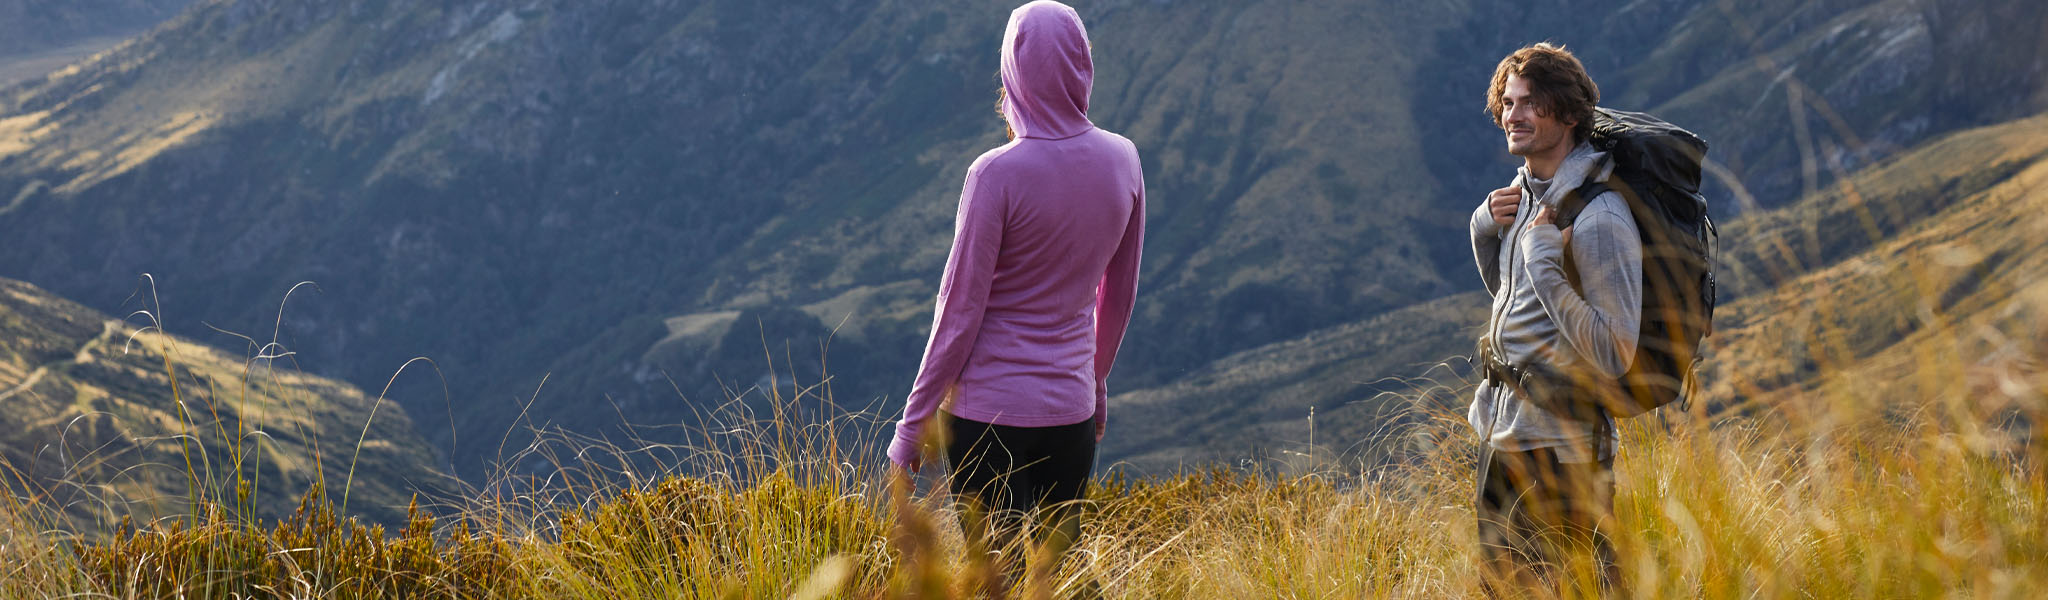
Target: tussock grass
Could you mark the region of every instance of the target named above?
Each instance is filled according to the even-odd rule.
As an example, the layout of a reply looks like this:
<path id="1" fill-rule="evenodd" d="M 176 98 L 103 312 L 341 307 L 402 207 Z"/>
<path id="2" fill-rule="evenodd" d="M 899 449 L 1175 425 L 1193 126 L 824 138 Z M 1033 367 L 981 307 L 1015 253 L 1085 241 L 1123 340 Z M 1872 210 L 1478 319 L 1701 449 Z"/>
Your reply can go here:
<path id="1" fill-rule="evenodd" d="M 329 494 L 315 487 L 292 516 L 272 523 L 252 522 L 209 496 L 191 516 L 130 524 L 96 541 L 46 527 L 51 509 L 11 497 L 0 516 L 0 594 L 10 597 L 216 598 L 570 598 L 967 597 L 979 592 L 1020 597 L 1467 597 L 1475 595 L 1469 439 L 1461 419 L 1445 412 L 1425 421 L 1399 465 L 1363 472 L 1337 470 L 1286 476 L 1223 468 L 1152 478 L 1108 474 L 1093 488 L 1084 536 L 1058 569 L 1037 569 L 1015 590 L 991 589 L 997 569 L 959 536 L 955 515 L 936 493 L 917 494 L 881 469 L 876 421 L 848 413 L 800 425 L 794 410 L 708 432 L 701 449 L 662 448 L 675 464 L 631 460 L 618 447 L 556 435 L 511 460 L 554 457 L 550 475 L 503 476 L 454 506 L 415 507 L 408 525 L 394 532 L 338 516 Z M 1806 407 L 1713 419 L 1679 413 L 1628 423 L 1620 462 L 1617 541 L 1628 587 L 1641 597 L 2035 597 L 2048 587 L 2048 489 L 2041 472 L 2043 440 L 2029 430 L 2044 406 L 2039 372 L 2024 385 L 1971 388 L 1883 411 L 1827 411 L 1824 397 Z M 824 406 L 813 387 L 774 402 Z"/>

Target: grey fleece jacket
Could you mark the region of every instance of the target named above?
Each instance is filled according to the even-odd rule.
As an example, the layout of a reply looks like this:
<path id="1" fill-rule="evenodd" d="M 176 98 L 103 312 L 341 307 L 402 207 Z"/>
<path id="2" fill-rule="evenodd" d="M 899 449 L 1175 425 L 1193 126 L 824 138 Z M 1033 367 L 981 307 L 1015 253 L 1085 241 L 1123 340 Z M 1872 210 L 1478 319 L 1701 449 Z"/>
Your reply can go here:
<path id="1" fill-rule="evenodd" d="M 1522 204 L 1511 227 L 1496 224 L 1484 200 L 1474 213 L 1470 225 L 1474 254 L 1481 275 L 1494 301 L 1486 335 L 1499 340 L 1507 361 L 1518 366 L 1542 362 L 1566 369 L 1588 369 L 1615 379 L 1626 373 L 1635 354 L 1639 331 L 1642 291 L 1642 249 L 1638 230 L 1621 196 L 1611 190 L 1593 199 L 1573 224 L 1571 243 L 1566 247 L 1561 231 L 1553 225 L 1529 227 L 1539 204 L 1554 207 L 1571 191 L 1588 181 L 1604 181 L 1613 170 L 1607 155 L 1579 143 L 1548 181 L 1535 179 L 1523 167 L 1513 183 L 1523 189 Z M 1611 457 L 1614 443 L 1595 444 L 1594 426 L 1562 419 L 1524 400 L 1506 386 L 1481 385 L 1468 411 L 1468 421 L 1496 450 L 1513 452 L 1552 447 L 1562 462 L 1588 462 Z M 1580 276 L 1580 289 L 1574 289 L 1567 280 L 1562 253 L 1569 252 Z"/>

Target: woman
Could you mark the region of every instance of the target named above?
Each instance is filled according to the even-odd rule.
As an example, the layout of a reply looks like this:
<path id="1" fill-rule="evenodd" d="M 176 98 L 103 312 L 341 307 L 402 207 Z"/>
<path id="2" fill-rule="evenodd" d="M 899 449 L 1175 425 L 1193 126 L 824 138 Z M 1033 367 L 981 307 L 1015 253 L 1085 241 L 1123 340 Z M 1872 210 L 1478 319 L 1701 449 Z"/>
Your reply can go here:
<path id="1" fill-rule="evenodd" d="M 956 217 L 956 233 L 939 292 L 930 341 L 888 453 L 894 464 L 915 472 L 922 467 L 924 434 L 938 428 L 949 432 L 944 443 L 954 492 L 997 512 L 1006 534 L 1014 534 L 1019 515 L 1082 498 L 1091 473 L 1096 445 L 1105 430 L 1107 379 L 1133 307 L 1144 225 L 1144 184 L 1137 151 L 1128 139 L 1093 126 L 1086 114 L 1092 83 L 1090 47 L 1078 13 L 1063 4 L 1046 0 L 1016 8 L 1008 23 L 1001 54 L 1002 110 L 1012 141 L 980 156 L 968 170 Z M 1068 542 L 1077 524 L 1064 513 L 1057 519 Z"/>

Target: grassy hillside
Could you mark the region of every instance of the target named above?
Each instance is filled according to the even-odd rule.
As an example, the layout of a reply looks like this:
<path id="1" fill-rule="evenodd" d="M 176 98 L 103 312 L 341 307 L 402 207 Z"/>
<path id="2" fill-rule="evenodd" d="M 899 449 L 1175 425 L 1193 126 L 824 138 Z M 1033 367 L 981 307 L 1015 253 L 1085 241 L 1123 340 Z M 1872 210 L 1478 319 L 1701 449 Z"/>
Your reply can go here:
<path id="1" fill-rule="evenodd" d="M 1869 398 L 1868 410 L 1894 410 L 1888 399 L 1939 396 L 2008 382 L 2040 368 L 2048 291 L 2036 278 L 2043 271 L 2043 210 L 2048 203 L 2048 116 L 1953 135 L 1869 170 L 1782 212 L 1736 223 L 1725 233 L 1744 240 L 1744 250 L 1733 253 L 1737 281 L 1753 290 L 1719 316 L 1710 393 L 1752 406 L 1781 404 L 1800 396 L 1851 394 Z M 1915 368 L 1937 358 L 1947 369 Z"/>
<path id="2" fill-rule="evenodd" d="M 990 583 L 997 570 L 983 548 L 965 540 L 927 475 L 923 494 L 883 474 L 871 432 L 834 437 L 873 421 L 857 414 L 753 422 L 706 434 L 736 437 L 728 452 L 684 455 L 665 472 L 621 467 L 603 446 L 554 456 L 561 477 L 504 479 L 449 518 L 415 514 L 399 532 L 366 528 L 311 507 L 279 522 L 251 523 L 221 516 L 178 525 L 145 525 L 103 541 L 74 546 L 33 526 L 48 505 L 14 502 L 0 512 L 0 562 L 0 593 L 9 596 L 463 598 L 684 598 L 1185 597 L 1189 596 L 1431 598 L 1479 596 L 1472 552 L 1471 434 L 1452 407 L 1430 405 L 1459 383 L 1448 377 L 1396 395 L 1421 407 L 1398 462 L 1372 468 L 1311 462 L 1295 475 L 1260 475 L 1258 470 L 1210 469 L 1150 478 L 1104 477 L 1089 498 L 1090 520 L 1069 562 L 1029 570 L 1014 591 Z M 2038 597 L 2048 579 L 2048 435 L 2033 425 L 2048 417 L 2042 326 L 2048 307 L 2027 252 L 2040 244 L 2047 116 L 1952 135 L 1843 181 L 1880 199 L 1890 182 L 1938 182 L 1957 196 L 1891 204 L 1915 218 L 1896 235 L 1821 261 L 1735 300 L 1716 342 L 1711 395 L 1752 394 L 1738 410 L 1679 412 L 1627 422 L 1618 470 L 1615 537 L 1627 595 L 1646 598 Z M 1281 389 L 1321 361 L 1364 369 L 1383 360 L 1358 341 L 1441 334 L 1369 321 L 1243 355 L 1207 371 L 1193 390 Z M 1789 208 L 1728 226 L 1742 248 L 1789 248 L 1766 232 L 1814 213 L 1855 215 L 1880 206 L 1818 195 Z M 1397 322 L 1461 322 L 1472 300 L 1455 296 Z M 1811 367 L 1768 387 L 1757 362 L 1812 353 Z M 1173 426 L 1127 418 L 1112 426 L 1115 437 Z M 826 399 L 806 395 L 769 399 L 788 410 Z M 1898 330 L 1894 303 L 1918 308 L 1917 320 Z M 681 321 L 668 326 L 686 334 L 707 324 Z"/>
<path id="3" fill-rule="evenodd" d="M 989 554 L 960 538 L 953 513 L 934 494 L 918 498 L 887 484 L 869 461 L 848 465 L 818 445 L 774 446 L 771 423 L 754 427 L 750 457 L 778 457 L 780 468 L 736 471 L 743 477 L 572 477 L 521 493 L 480 498 L 465 515 L 437 520 L 421 513 L 394 535 L 309 510 L 271 526 L 218 518 L 187 527 L 150 526 L 72 550 L 25 523 L 18 508 L 0 514 L 0 554 L 19 567 L 0 574 L 0 589 L 15 597 L 84 594 L 124 597 L 573 598 L 700 598 L 1185 597 L 1216 593 L 1247 597 L 1441 598 L 1479 595 L 1471 550 L 1469 437 L 1460 425 L 1441 419 L 1426 428 L 1425 443 L 1404 467 L 1364 472 L 1332 470 L 1275 478 L 1227 470 L 1142 480 L 1104 479 L 1090 497 L 1090 520 L 1070 562 L 1029 571 L 1014 593 L 994 584 Z M 2042 507 L 2048 504 L 2048 441 L 1986 426 L 2010 421 L 1968 399 L 1985 392 L 2021 402 L 2031 420 L 2042 418 L 2048 379 L 2036 367 L 2008 384 L 1929 397 L 1895 397 L 1911 416 L 1894 421 L 1857 410 L 1861 397 L 1803 396 L 1809 409 L 1714 421 L 1679 421 L 1673 431 L 1631 428 L 1619 468 L 1616 539 L 1629 595 L 1648 598 L 2036 597 L 2048 577 Z M 727 466 L 750 459 L 699 456 L 706 466 Z"/>
<path id="4" fill-rule="evenodd" d="M 1432 417 L 1430 411 L 1463 404 L 1468 399 L 1459 395 L 1476 331 L 1485 320 L 1486 295 L 1472 292 L 1406 308 L 1355 323 L 1319 330 L 1300 338 L 1241 352 L 1191 372 L 1173 384 L 1118 394 L 1112 398 L 1111 434 L 1105 437 L 1102 453 L 1117 463 L 1144 472 L 1162 473 L 1217 464 L 1298 471 L 1378 464 L 1393 460 L 1405 449 L 1402 437 Z"/>
<path id="5" fill-rule="evenodd" d="M 824 375 L 846 405 L 894 411 L 914 370 L 963 172 L 972 155 L 1001 142 L 990 105 L 1005 2 L 438 2 L 205 1 L 134 43 L 0 96 L 0 225 L 21 239 L 0 252 L 0 272 L 117 313 L 136 273 L 155 273 L 175 306 L 173 330 L 273 318 L 273 291 L 310 278 L 327 292 L 291 312 L 286 341 L 322 373 L 373 388 L 412 356 L 433 356 L 455 397 L 451 409 L 436 378 L 403 376 L 391 396 L 469 472 L 493 457 L 504 432 L 533 424 L 593 435 L 625 434 L 622 424 L 675 425 L 793 365 L 805 381 Z M 1544 37 L 1579 48 L 1617 107 L 1654 109 L 1712 139 L 1724 175 L 1716 206 L 1773 206 L 1933 135 L 2042 110 L 2038 3 L 1786 2 L 1782 1 L 1485 6 L 1467 3 L 1083 2 L 1099 66 L 1093 118 L 1139 142 L 1153 202 L 1141 307 L 1114 389 L 1164 389 L 1217 361 L 1412 308 L 1472 290 L 1461 228 L 1467 208 L 1513 169 L 1478 109 L 1488 71 L 1502 53 Z M 1953 83 L 1928 94 L 1894 80 Z"/>
<path id="6" fill-rule="evenodd" d="M 149 314 L 119 321 L 21 282 L 0 279 L 0 404 L 0 480 L 10 500 L 55 509 L 64 524 L 85 532 L 102 532 L 124 517 L 146 522 L 165 517 L 190 516 L 194 500 L 236 507 L 236 518 L 279 518 L 316 484 L 332 491 L 337 504 L 348 490 L 348 513 L 380 522 L 399 522 L 413 493 L 445 491 L 448 482 L 433 469 L 434 458 L 405 415 L 387 402 L 376 402 L 349 384 L 301 373 L 284 347 L 251 345 L 246 355 L 232 354 L 151 328 Z"/>
<path id="7" fill-rule="evenodd" d="M 615 489 L 602 501 L 533 523 L 482 510 L 458 524 L 421 517 L 393 538 L 315 513 L 266 529 L 224 521 L 189 530 L 150 529 L 84 549 L 78 557 L 0 524 L 1 553 L 27 566 L 0 577 L 0 588 L 20 597 L 79 593 L 137 597 L 245 594 L 250 597 L 425 598 L 912 598 L 1193 597 L 1214 594 L 1247 597 L 1436 598 L 1480 596 L 1471 554 L 1469 466 L 1439 455 L 1430 467 L 1357 478 L 1333 474 L 1275 479 L 1223 472 L 1135 482 L 1106 482 L 1092 497 L 1092 519 L 1072 560 L 1059 568 L 1031 572 L 1013 593 L 991 584 L 994 565 L 958 537 L 952 512 L 874 484 L 780 473 L 746 484 L 686 479 Z M 2016 470 L 1988 461 L 1985 452 L 1941 444 L 1943 429 L 1868 431 L 1812 443 L 1739 426 L 1630 440 L 1636 452 L 1622 462 L 1618 517 L 1626 591 L 1641 598 L 1841 598 L 1961 596 L 2016 600 L 2043 592 L 2042 504 L 2048 495 L 2038 464 Z"/>

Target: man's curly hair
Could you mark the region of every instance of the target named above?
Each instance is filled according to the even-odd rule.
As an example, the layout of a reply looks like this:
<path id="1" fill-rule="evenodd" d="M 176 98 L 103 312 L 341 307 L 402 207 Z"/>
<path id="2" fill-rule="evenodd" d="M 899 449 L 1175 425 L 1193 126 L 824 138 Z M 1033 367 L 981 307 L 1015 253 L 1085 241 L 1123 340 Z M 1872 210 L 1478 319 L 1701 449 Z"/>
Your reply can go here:
<path id="1" fill-rule="evenodd" d="M 1502 98 L 1509 75 L 1515 75 L 1527 82 L 1538 114 L 1553 115 L 1562 122 L 1576 123 L 1574 130 L 1575 138 L 1582 141 L 1590 135 L 1595 107 L 1600 99 L 1599 90 L 1578 59 L 1561 45 L 1542 42 L 1522 48 L 1504 58 L 1497 67 L 1487 94 L 1487 110 L 1497 126 L 1502 126 L 1501 119 L 1504 109 Z"/>

